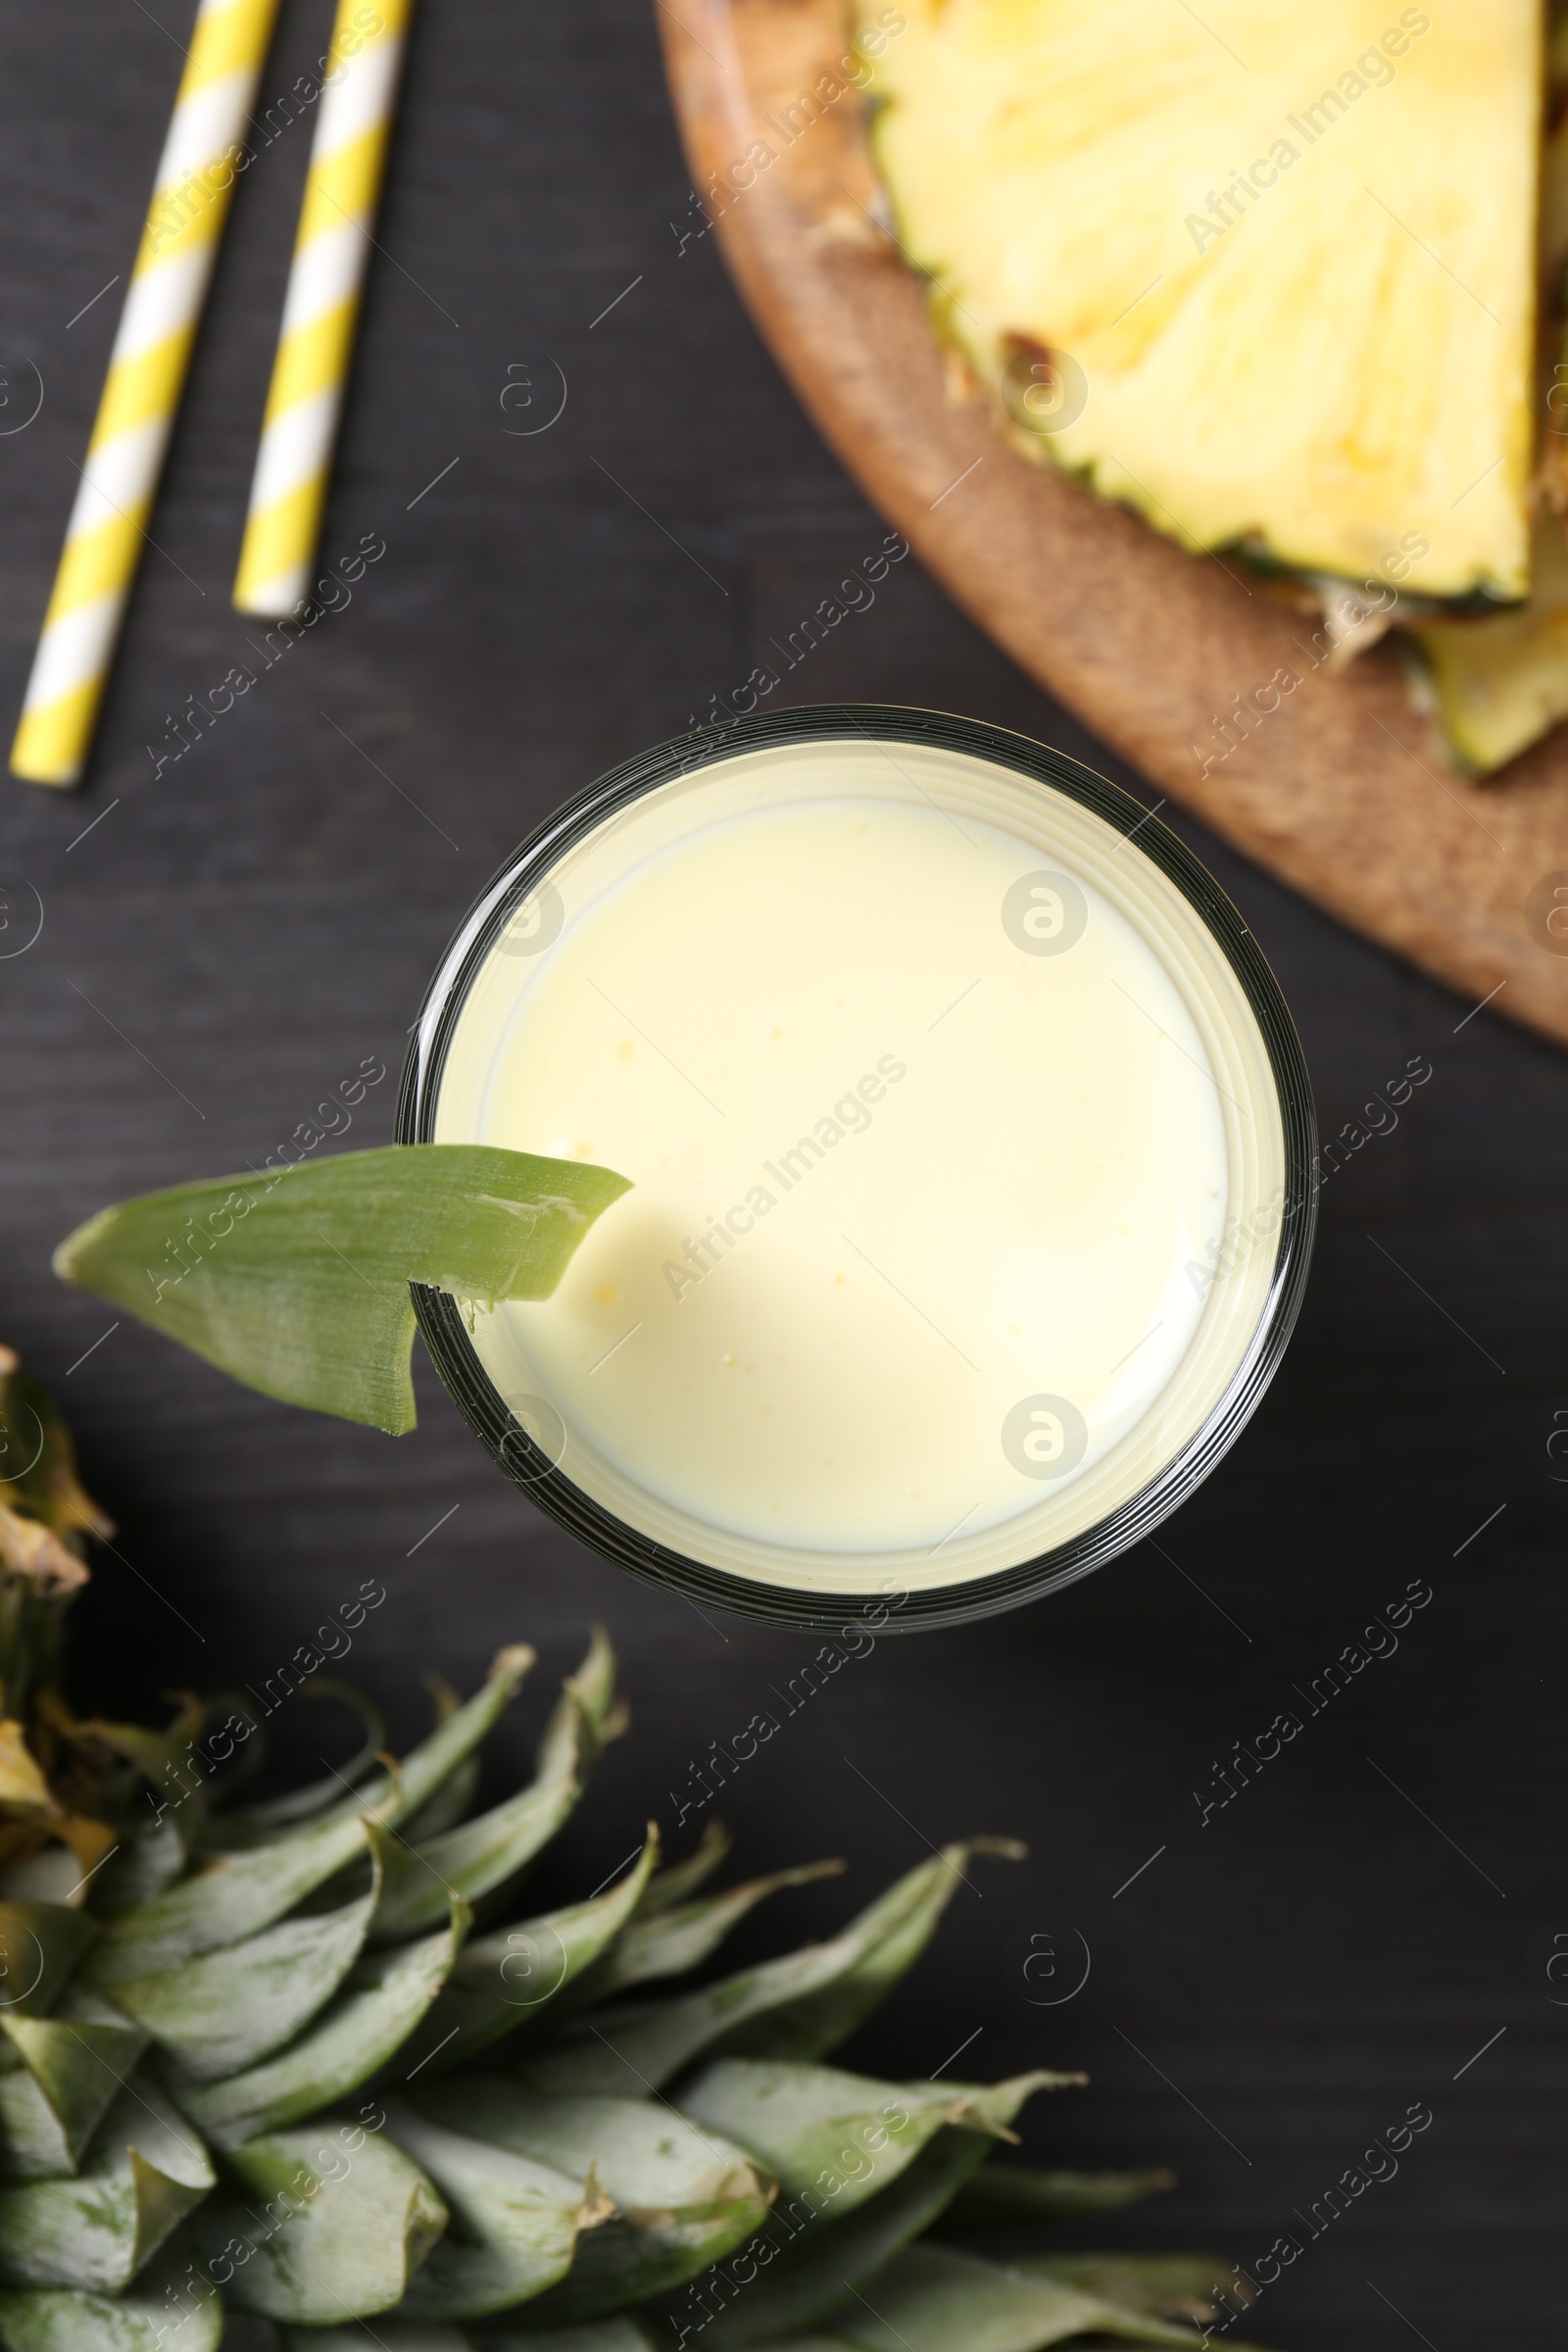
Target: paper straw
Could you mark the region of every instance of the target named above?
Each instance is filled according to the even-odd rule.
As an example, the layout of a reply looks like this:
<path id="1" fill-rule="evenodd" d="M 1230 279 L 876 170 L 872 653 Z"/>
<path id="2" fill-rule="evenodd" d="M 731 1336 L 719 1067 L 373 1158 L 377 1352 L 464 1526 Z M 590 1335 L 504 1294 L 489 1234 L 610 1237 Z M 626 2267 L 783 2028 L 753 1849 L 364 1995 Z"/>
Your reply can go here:
<path id="1" fill-rule="evenodd" d="M 85 763 L 185 376 L 279 0 L 200 0 L 196 22 L 34 663 L 11 759 L 12 771 L 28 781 L 62 787 L 76 783 Z"/>
<path id="2" fill-rule="evenodd" d="M 308 593 L 349 368 L 413 0 L 339 0 L 331 46 L 328 84 L 323 92 L 259 451 L 233 602 L 239 611 L 267 617 L 287 616 Z"/>

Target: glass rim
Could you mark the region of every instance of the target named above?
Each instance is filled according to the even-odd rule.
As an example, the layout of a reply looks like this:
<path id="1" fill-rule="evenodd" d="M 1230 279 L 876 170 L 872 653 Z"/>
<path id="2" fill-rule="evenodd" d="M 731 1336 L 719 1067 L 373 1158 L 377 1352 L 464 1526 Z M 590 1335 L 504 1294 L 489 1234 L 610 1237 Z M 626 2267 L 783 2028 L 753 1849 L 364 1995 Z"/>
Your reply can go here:
<path id="1" fill-rule="evenodd" d="M 1217 1404 L 1160 1471 L 1100 1520 L 1045 1553 L 1007 1569 L 916 1592 L 898 1591 L 897 1576 L 865 1593 L 819 1594 L 712 1567 L 662 1545 L 604 1507 L 559 1469 L 508 1406 L 481 1361 L 455 1298 L 420 1284 L 410 1285 L 417 1324 L 444 1387 L 496 1464 L 543 1512 L 602 1558 L 693 1604 L 783 1628 L 823 1635 L 875 1620 L 875 1631 L 915 1631 L 973 1622 L 1024 1604 L 1086 1576 L 1146 1539 L 1202 1483 L 1242 1434 L 1278 1369 L 1303 1301 L 1317 1214 L 1315 1114 L 1306 1061 L 1281 988 L 1242 915 L 1200 860 L 1152 809 L 1070 756 L 988 722 L 907 705 L 827 704 L 743 716 L 670 739 L 615 765 L 555 808 L 504 860 L 456 929 L 425 993 L 410 1043 L 397 1104 L 396 1139 L 402 1146 L 433 1141 L 442 1072 L 469 989 L 515 913 L 567 852 L 616 814 L 661 787 L 745 752 L 833 739 L 906 742 L 984 759 L 1063 795 L 1129 838 L 1194 909 L 1220 950 L 1258 1027 L 1278 1100 L 1285 1160 L 1279 1242 L 1262 1311 L 1244 1356 Z"/>

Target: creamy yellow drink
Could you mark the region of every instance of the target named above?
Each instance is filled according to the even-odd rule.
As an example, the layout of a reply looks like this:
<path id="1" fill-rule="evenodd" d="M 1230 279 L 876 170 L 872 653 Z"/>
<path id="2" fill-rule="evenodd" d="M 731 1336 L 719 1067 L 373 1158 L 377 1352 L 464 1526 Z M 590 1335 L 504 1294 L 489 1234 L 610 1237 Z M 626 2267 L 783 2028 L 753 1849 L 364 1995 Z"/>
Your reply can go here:
<path id="1" fill-rule="evenodd" d="M 1055 1550 L 1150 1487 L 1212 1420 L 1252 1356 L 1270 1300 L 1287 1185 L 1286 1140 L 1270 1054 L 1240 981 L 1203 919 L 1123 827 L 990 759 L 917 743 L 858 738 L 748 749 L 653 790 L 588 832 L 511 911 L 474 968 L 447 1043 L 429 1134 L 611 1165 L 635 1187 L 591 1231 L 553 1299 L 478 1312 L 470 1342 L 490 1382 L 581 1493 L 665 1550 L 741 1578 L 818 1594 L 964 1585 Z"/>

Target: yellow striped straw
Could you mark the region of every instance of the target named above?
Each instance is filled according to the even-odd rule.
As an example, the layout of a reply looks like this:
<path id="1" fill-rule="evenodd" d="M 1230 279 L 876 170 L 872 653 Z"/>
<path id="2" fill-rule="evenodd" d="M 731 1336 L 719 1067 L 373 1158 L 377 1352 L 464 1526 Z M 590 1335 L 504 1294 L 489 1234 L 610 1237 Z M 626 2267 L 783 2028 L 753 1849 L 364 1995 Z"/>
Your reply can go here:
<path id="1" fill-rule="evenodd" d="M 287 616 L 308 594 L 349 368 L 413 0 L 339 0 L 261 442 L 233 599 L 237 610 L 264 617 Z"/>
<path id="2" fill-rule="evenodd" d="M 142 546 L 237 170 L 243 168 L 244 136 L 279 0 L 201 0 L 187 56 L 11 758 L 13 773 L 34 783 L 70 787 L 81 776 Z"/>

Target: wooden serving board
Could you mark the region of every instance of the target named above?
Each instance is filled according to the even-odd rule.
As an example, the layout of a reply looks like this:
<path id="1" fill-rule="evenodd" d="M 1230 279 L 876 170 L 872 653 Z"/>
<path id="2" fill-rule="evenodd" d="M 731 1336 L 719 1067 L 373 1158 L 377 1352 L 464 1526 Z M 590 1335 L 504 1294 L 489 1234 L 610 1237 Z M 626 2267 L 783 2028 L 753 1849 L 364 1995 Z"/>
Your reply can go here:
<path id="1" fill-rule="evenodd" d="M 950 592 L 1009 655 L 1173 799 L 1330 912 L 1449 985 L 1469 1007 L 1497 991 L 1494 1009 L 1568 1044 L 1568 961 L 1531 935 L 1525 905 L 1543 877 L 1568 872 L 1568 729 L 1559 730 L 1489 783 L 1469 781 L 1449 768 L 1434 725 L 1414 709 L 1396 654 L 1380 647 L 1337 676 L 1312 663 L 1308 623 L 1220 560 L 1192 557 L 1135 517 L 1011 451 L 980 402 L 950 390 L 950 370 L 927 323 L 922 287 L 875 218 L 880 200 L 859 97 L 848 86 L 791 138 L 786 112 L 802 93 L 830 89 L 847 45 L 840 0 L 656 0 L 674 103 L 698 190 L 716 188 L 716 232 L 743 296 L 790 380 L 840 458 Z M 1191 746 L 1219 750 L 1212 721 L 1284 668 L 1301 683 L 1204 773 Z"/>

